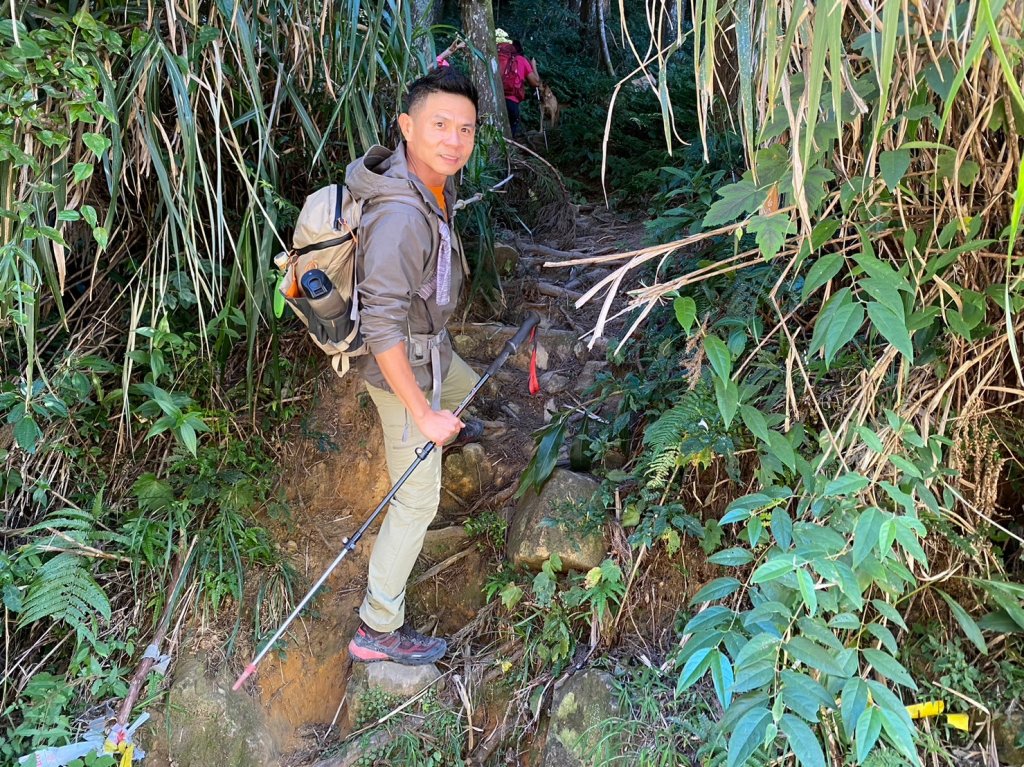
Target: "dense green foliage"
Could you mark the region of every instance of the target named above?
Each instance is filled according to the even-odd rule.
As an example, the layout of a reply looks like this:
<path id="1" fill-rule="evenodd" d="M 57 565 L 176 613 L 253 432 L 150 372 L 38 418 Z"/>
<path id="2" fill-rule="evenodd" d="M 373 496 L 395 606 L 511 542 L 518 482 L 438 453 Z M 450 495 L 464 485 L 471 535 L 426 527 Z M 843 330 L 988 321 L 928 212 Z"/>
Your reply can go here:
<path id="1" fill-rule="evenodd" d="M 162 611 L 199 612 L 230 653 L 243 626 L 259 638 L 291 601 L 292 575 L 257 516 L 283 512 L 276 500 L 276 442 L 280 427 L 306 412 L 294 408 L 313 391 L 302 345 L 284 351 L 271 308 L 271 258 L 285 240 L 302 196 L 336 174 L 366 146 L 384 137 L 403 82 L 423 65 L 408 44 L 415 31 L 407 10 L 385 4 L 371 10 L 273 1 L 245 11 L 229 3 L 157 7 L 146 3 L 16 3 L 0 25 L 0 361 L 0 490 L 3 512 L 0 564 L 5 660 L 0 696 L 0 759 L 5 763 L 40 746 L 64 744 L 80 734 L 79 713 L 98 702 L 117 704 Z M 304 21 L 321 17 L 323 38 Z"/>
<path id="2" fill-rule="evenodd" d="M 847 6 L 762 6 L 741 2 L 698 7 L 692 43 L 702 135 L 710 166 L 684 162 L 670 167 L 649 228 L 653 237 L 688 236 L 650 251 L 644 260 L 663 259 L 650 287 L 631 294 L 643 330 L 622 341 L 613 359 L 636 370 L 603 382 L 604 397 L 619 403 L 608 425 L 584 435 L 597 461 L 609 450 L 634 454 L 626 470 L 607 472 L 603 502 L 630 533 L 634 559 L 653 548 L 684 559 L 694 538 L 720 572 L 689 597 L 677 645 L 663 664 L 680 696 L 707 678 L 723 711 L 720 757 L 727 765 L 771 763 L 792 754 L 801 765 L 920 763 L 922 749 L 945 758 L 944 747 L 921 735 L 905 709 L 927 689 L 955 710 L 966 704 L 932 680 L 998 678 L 988 639 L 1024 632 L 1024 589 L 1004 572 L 1019 538 L 1000 516 L 998 493 L 1006 460 L 1019 462 L 1020 306 L 1018 227 L 1024 199 L 1019 133 L 1009 115 L 1020 111 L 1021 49 L 1009 6 L 966 3 L 926 17 L 904 17 L 900 3 L 883 3 L 876 18 Z M 941 616 L 945 664 L 960 657 L 959 672 L 917 660 L 902 645 L 923 599 Z M 712 111 L 733 108 L 749 169 L 736 179 L 720 161 L 723 138 L 710 129 Z M 525 482 L 542 482 L 562 439 L 565 422 L 557 418 L 542 434 Z M 1019 658 L 1020 642 L 1014 637 L 999 656 Z M 993 704 L 1004 694 L 986 685 Z"/>

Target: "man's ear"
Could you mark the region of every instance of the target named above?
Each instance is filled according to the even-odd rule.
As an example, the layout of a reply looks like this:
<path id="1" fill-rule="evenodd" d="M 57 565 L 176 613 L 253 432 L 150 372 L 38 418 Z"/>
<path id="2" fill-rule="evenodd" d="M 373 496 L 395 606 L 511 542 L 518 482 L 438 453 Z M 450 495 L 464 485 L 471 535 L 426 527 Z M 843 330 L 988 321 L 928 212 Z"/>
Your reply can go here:
<path id="1" fill-rule="evenodd" d="M 408 113 L 403 112 L 398 117 L 398 123 L 403 139 L 407 138 L 412 129 L 412 119 Z"/>

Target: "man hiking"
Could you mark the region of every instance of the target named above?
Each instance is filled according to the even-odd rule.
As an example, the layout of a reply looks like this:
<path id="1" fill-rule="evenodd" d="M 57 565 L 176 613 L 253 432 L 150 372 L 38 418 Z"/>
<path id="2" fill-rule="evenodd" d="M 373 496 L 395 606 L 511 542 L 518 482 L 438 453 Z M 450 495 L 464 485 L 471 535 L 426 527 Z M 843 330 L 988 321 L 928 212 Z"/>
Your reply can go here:
<path id="1" fill-rule="evenodd" d="M 520 105 L 525 97 L 524 83 L 536 88 L 540 86 L 541 82 L 529 60 L 523 54 L 522 45 L 517 41 L 513 41 L 505 31 L 499 28 L 495 32 L 499 61 L 499 69 L 513 139 L 518 138 L 524 134 L 520 121 Z"/>
<path id="2" fill-rule="evenodd" d="M 357 281 L 362 335 L 371 353 L 360 358 L 359 369 L 382 421 L 387 467 L 393 484 L 416 459 L 416 449 L 428 440 L 438 445 L 476 441 L 484 429 L 479 421 L 462 422 L 452 412 L 480 377 L 454 353 L 445 326 L 454 311 L 464 276 L 462 251 L 452 221 L 455 192 L 453 177 L 466 164 L 474 147 L 478 98 L 474 85 L 453 67 L 437 68 L 410 85 L 406 110 L 397 120 L 403 139 L 393 152 L 377 145 L 347 168 L 346 183 L 354 195 L 365 200 L 359 231 Z M 356 661 L 389 660 L 413 666 L 439 660 L 447 650 L 445 639 L 417 634 L 405 621 L 405 593 L 407 581 L 439 503 L 441 482 L 441 450 L 434 450 L 394 495 L 369 560 L 367 591 L 359 612 L 362 622 L 347 648 Z"/>

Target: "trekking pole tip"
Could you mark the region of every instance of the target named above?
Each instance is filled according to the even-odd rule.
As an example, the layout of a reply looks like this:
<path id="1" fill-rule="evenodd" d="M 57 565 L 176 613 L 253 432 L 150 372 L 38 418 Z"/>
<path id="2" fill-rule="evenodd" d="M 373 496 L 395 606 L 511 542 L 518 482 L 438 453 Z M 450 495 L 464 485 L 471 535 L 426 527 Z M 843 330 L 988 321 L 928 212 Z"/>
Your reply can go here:
<path id="1" fill-rule="evenodd" d="M 241 674 L 234 683 L 232 687 L 232 691 L 238 691 L 244 683 L 256 670 L 256 663 L 249 663 Z"/>

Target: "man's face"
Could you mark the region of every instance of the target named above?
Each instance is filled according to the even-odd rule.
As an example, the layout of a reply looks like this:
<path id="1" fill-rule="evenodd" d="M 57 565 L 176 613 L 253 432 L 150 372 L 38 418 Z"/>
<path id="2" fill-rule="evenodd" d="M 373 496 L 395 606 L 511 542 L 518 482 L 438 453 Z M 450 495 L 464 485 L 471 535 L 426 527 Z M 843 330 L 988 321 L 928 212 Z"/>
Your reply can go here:
<path id="1" fill-rule="evenodd" d="M 406 142 L 409 166 L 413 173 L 428 186 L 442 186 L 446 180 L 464 167 L 473 150 L 475 137 L 476 111 L 471 101 L 463 96 L 439 92 L 435 92 L 416 103 L 410 111 L 399 116 L 399 125 Z"/>

